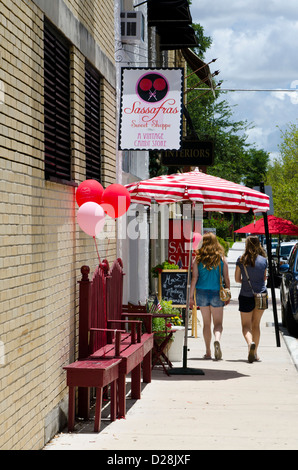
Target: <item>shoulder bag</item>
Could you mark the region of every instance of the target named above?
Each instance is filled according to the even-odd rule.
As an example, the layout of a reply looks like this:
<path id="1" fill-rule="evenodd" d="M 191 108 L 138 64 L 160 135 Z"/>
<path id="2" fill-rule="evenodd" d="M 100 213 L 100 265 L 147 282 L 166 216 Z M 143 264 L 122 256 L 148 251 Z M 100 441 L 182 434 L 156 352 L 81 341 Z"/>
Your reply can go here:
<path id="1" fill-rule="evenodd" d="M 249 284 L 254 296 L 255 302 L 255 308 L 262 310 L 267 309 L 268 307 L 268 296 L 267 292 L 261 293 L 255 293 L 253 290 L 248 273 L 246 268 L 247 267 L 243 265 L 246 276 Z"/>
<path id="2" fill-rule="evenodd" d="M 225 302 L 225 301 L 229 301 L 231 298 L 231 293 L 230 289 L 226 288 L 224 288 L 222 283 L 221 268 L 221 259 L 219 265 L 220 284 L 220 299 Z"/>

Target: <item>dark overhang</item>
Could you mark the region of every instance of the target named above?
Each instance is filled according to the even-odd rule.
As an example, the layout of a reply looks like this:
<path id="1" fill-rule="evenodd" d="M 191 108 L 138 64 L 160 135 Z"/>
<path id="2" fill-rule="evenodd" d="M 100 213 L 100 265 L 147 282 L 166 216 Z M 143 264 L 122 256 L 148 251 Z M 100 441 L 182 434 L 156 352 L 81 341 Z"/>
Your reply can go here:
<path id="1" fill-rule="evenodd" d="M 193 28 L 189 26 L 182 27 L 174 25 L 176 26 L 168 27 L 158 27 L 158 33 L 160 37 L 160 46 L 161 50 L 182 49 L 184 48 L 197 47 L 198 45 Z"/>
<path id="2" fill-rule="evenodd" d="M 148 26 L 156 26 L 158 34 L 160 38 L 160 46 L 161 50 L 165 50 L 178 49 L 192 47 L 197 47 L 198 45 L 194 31 L 191 26 L 192 22 L 189 6 L 187 0 L 148 0 Z"/>
<path id="3" fill-rule="evenodd" d="M 184 57 L 184 58 L 189 66 L 198 77 L 200 80 L 202 82 L 212 89 L 213 89 L 212 78 L 211 71 L 210 73 L 209 65 L 204 63 L 194 52 L 189 49 L 185 48 L 186 49 L 182 49 L 182 53 Z"/>
<path id="4" fill-rule="evenodd" d="M 192 19 L 189 7 L 187 0 L 148 0 L 148 26 L 158 26 L 162 24 L 167 23 L 192 24 Z"/>

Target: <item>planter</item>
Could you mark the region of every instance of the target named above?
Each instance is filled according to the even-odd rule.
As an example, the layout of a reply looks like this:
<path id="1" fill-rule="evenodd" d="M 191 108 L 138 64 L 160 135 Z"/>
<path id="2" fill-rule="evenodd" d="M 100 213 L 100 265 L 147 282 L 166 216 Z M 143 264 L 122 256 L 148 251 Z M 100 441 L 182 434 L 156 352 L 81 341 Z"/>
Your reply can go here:
<path id="1" fill-rule="evenodd" d="M 183 353 L 183 348 L 185 331 L 185 327 L 183 326 L 174 326 L 173 329 L 177 330 L 173 334 L 173 341 L 171 341 L 169 350 L 168 351 L 168 357 L 171 362 L 175 362 L 182 361 Z"/>

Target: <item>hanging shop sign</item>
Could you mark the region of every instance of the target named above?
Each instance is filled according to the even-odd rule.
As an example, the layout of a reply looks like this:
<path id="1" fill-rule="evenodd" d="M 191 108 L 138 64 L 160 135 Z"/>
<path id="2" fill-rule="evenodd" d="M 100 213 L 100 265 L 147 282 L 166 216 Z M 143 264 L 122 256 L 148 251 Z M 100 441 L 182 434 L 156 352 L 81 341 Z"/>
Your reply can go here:
<path id="1" fill-rule="evenodd" d="M 177 167 L 182 166 L 209 166 L 213 165 L 214 157 L 213 142 L 207 141 L 195 141 L 183 140 L 182 145 L 180 150 L 166 150 L 161 152 L 161 163 L 166 166 L 173 166 Z"/>
<path id="2" fill-rule="evenodd" d="M 157 69 L 145 68 L 122 68 L 121 98 L 119 132 L 119 150 L 153 150 L 180 149 L 181 145 L 182 135 L 183 93 L 184 72 L 183 68 L 161 68 Z"/>

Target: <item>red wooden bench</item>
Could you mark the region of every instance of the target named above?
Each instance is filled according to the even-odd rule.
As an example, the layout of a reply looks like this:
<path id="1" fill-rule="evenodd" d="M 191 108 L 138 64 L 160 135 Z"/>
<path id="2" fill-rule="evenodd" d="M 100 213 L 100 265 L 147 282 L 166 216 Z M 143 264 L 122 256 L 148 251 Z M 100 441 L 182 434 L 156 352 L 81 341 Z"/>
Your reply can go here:
<path id="1" fill-rule="evenodd" d="M 116 383 L 119 376 L 119 366 L 121 362 L 121 358 L 116 358 L 114 359 L 106 359 L 99 361 L 94 360 L 78 361 L 63 368 L 67 371 L 67 384 L 69 388 L 68 432 L 74 431 L 75 410 L 75 387 L 84 387 L 88 389 L 91 387 L 96 387 L 96 407 L 95 414 L 94 431 L 97 432 L 100 430 L 103 388 L 111 383 L 111 421 L 116 420 L 116 407 L 117 403 L 116 398 Z"/>
<path id="2" fill-rule="evenodd" d="M 100 269 L 104 271 L 106 282 L 105 298 L 106 304 L 106 327 L 112 331 L 114 327 L 122 330 L 126 328 L 126 333 L 121 333 L 120 354 L 122 361 L 119 367 L 120 372 L 118 382 L 118 395 L 119 417 L 124 417 L 126 413 L 126 378 L 127 374 L 131 373 L 131 397 L 135 399 L 141 399 L 141 366 L 143 366 L 143 380 L 146 384 L 151 382 L 151 361 L 153 345 L 153 333 L 143 332 L 142 325 L 140 318 L 132 320 L 126 318 L 122 311 L 123 285 L 123 278 L 124 274 L 122 261 L 119 257 L 110 268 L 106 260 L 101 264 Z M 91 358 L 112 357 L 114 353 L 112 339 L 109 332 L 107 335 L 107 344 L 93 342 Z M 97 310 L 92 310 L 96 318 L 91 324 L 96 323 L 102 327 L 102 318 Z M 90 329 L 93 334 L 93 339 L 97 327 L 92 326 Z"/>
<path id="3" fill-rule="evenodd" d="M 152 333 L 152 318 L 164 318 L 166 322 L 174 315 L 170 314 L 148 313 L 147 312 L 146 306 L 138 305 L 128 304 L 122 306 L 123 316 L 130 318 L 137 318 L 142 319 L 144 326 L 145 324 L 146 331 Z M 172 363 L 168 358 L 165 353 L 166 348 L 175 330 L 171 328 L 171 331 L 165 325 L 164 336 L 164 340 L 160 343 L 155 338 L 152 351 L 152 370 L 158 362 L 163 368 L 164 372 L 168 375 L 170 375 L 168 371 L 166 365 L 168 368 L 172 368 Z"/>
<path id="4" fill-rule="evenodd" d="M 114 380 L 110 381 L 109 375 L 104 372 L 105 365 L 109 369 L 112 360 L 119 359 L 121 363 L 117 364 L 117 407 L 118 417 L 124 417 L 126 413 L 126 375 L 131 372 L 131 396 L 135 399 L 141 398 L 141 368 L 143 364 L 143 381 L 148 384 L 151 380 L 151 362 L 153 343 L 153 333 L 142 332 L 142 323 L 141 319 L 128 320 L 122 314 L 123 272 L 122 260 L 116 259 L 110 270 L 108 262 L 104 260 L 97 268 L 90 282 L 89 277 L 90 270 L 88 266 L 81 267 L 82 278 L 79 282 L 80 286 L 79 321 L 79 353 L 78 362 L 65 367 L 69 378 L 71 374 L 75 376 L 78 383 L 70 385 L 70 387 L 78 386 L 78 416 L 88 420 L 90 405 L 90 389 L 93 379 L 95 363 L 100 363 L 100 369 L 96 373 L 98 377 L 102 375 L 101 384 L 106 383 L 101 387 L 97 384 L 98 398 L 96 404 L 96 420 L 99 420 L 99 410 L 101 406 L 102 387 L 111 384 L 113 398 L 115 391 Z M 70 388 L 70 420 L 73 415 L 73 388 Z M 93 367 L 82 367 L 77 363 L 82 361 L 86 365 L 89 360 Z M 70 421 L 71 429 L 73 426 L 72 420 Z M 113 399 L 112 410 L 115 403 Z"/>

